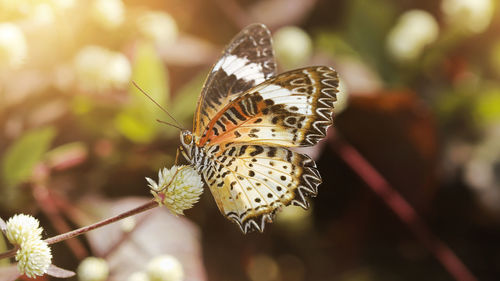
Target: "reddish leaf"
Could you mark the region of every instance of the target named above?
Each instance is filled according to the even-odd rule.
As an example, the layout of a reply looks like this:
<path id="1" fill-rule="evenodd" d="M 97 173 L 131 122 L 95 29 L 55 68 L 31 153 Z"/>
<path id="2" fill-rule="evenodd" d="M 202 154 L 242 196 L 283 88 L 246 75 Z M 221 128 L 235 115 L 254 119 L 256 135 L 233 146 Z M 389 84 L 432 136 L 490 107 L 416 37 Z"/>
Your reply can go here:
<path id="1" fill-rule="evenodd" d="M 21 275 L 17 269 L 17 265 L 15 264 L 10 265 L 4 267 L 0 267 L 0 281 L 13 281 L 20 277 Z"/>
<path id="2" fill-rule="evenodd" d="M 149 260 L 157 255 L 166 254 L 176 257 L 182 264 L 185 275 L 185 280 L 196 280 L 201 281 L 206 279 L 201 254 L 201 248 L 198 229 L 189 220 L 182 216 L 177 217 L 173 215 L 165 208 L 156 208 L 132 217 L 135 225 L 131 233 L 123 230 L 130 226 L 124 226 L 123 221 L 112 224 L 89 232 L 87 236 L 94 255 L 105 258 L 109 264 L 112 280 L 126 280 L 133 272 L 144 270 Z M 104 218 L 113 216 L 143 204 L 146 199 L 134 198 L 128 198 L 120 200 L 106 201 L 94 199 L 81 205 L 82 209 L 92 210 L 97 216 L 96 221 Z"/>

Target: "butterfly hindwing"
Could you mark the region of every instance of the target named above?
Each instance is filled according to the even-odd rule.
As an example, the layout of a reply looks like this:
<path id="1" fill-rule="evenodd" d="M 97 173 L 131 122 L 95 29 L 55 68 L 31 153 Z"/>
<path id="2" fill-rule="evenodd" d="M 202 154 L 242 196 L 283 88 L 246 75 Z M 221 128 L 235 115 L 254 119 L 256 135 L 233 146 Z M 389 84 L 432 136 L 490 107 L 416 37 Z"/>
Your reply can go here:
<path id="1" fill-rule="evenodd" d="M 236 96 L 274 76 L 276 72 L 276 65 L 273 52 L 271 36 L 269 30 L 263 24 L 252 24 L 244 29 L 229 43 L 218 61 L 213 67 L 204 85 L 197 107 L 194 119 L 194 131 L 195 135 L 199 135 L 201 130 L 206 126 L 211 118 L 232 99 Z"/>
<path id="2" fill-rule="evenodd" d="M 231 145 L 219 155 L 215 154 L 210 156 L 208 162 L 208 168 L 203 172 L 203 176 L 213 195 L 222 214 L 237 223 L 244 233 L 253 230 L 263 231 L 265 222 L 270 222 L 279 208 L 292 204 L 298 205 L 304 208 L 308 207 L 307 197 L 317 195 L 317 186 L 322 182 L 314 162 L 307 156 L 282 147 L 251 145 Z"/>
<path id="3" fill-rule="evenodd" d="M 315 144 L 326 135 L 326 130 L 332 123 L 332 111 L 338 89 L 339 80 L 336 71 L 328 67 L 322 66 L 318 67 L 310 67 L 286 72 L 264 82 L 238 97 L 221 109 L 210 121 L 200 139 L 200 145 L 207 145 L 237 143 L 255 143 L 268 145 L 297 146 L 309 146 Z"/>

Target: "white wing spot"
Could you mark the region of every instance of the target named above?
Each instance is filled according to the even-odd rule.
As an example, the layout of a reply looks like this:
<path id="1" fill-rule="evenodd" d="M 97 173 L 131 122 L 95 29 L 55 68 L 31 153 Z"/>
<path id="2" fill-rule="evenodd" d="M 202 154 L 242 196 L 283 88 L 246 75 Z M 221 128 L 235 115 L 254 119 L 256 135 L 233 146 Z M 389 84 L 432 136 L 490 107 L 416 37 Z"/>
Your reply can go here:
<path id="1" fill-rule="evenodd" d="M 233 55 L 229 55 L 218 61 L 214 67 L 212 72 L 215 72 L 222 68 L 227 75 L 235 75 L 237 79 L 242 79 L 246 81 L 256 81 L 256 84 L 263 82 L 265 79 L 262 67 L 262 65 L 255 63 L 251 63 L 248 59 L 240 57 Z"/>

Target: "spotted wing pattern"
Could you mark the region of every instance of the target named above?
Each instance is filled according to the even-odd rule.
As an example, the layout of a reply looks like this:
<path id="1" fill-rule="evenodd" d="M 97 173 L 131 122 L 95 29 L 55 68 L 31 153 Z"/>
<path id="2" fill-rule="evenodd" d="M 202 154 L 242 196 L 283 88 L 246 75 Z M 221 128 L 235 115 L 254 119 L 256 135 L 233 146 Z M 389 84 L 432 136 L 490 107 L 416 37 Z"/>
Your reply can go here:
<path id="1" fill-rule="evenodd" d="M 198 166 L 215 199 L 220 210 L 224 215 L 238 224 L 244 233 L 255 230 L 263 231 L 266 222 L 271 222 L 277 210 L 284 206 L 292 204 L 300 206 L 305 209 L 308 207 L 307 196 L 316 196 L 318 186 L 321 182 L 321 178 L 313 160 L 305 155 L 291 151 L 284 147 L 253 145 L 231 145 L 221 153 L 219 146 L 215 145 L 209 148 L 201 161 L 205 164 Z"/>
<path id="2" fill-rule="evenodd" d="M 261 24 L 252 24 L 244 29 L 237 35 L 233 39 L 223 52 L 219 60 L 213 67 L 204 85 L 197 107 L 194 119 L 194 131 L 195 135 L 199 135 L 216 113 L 235 97 L 249 89 L 263 82 L 276 74 L 276 65 L 273 52 L 271 35 L 267 27 Z"/>
<path id="3" fill-rule="evenodd" d="M 332 112 L 339 84 L 337 73 L 331 68 L 323 66 L 303 68 L 277 75 L 270 33 L 264 25 L 255 24 L 249 26 L 237 35 L 226 48 L 220 59 L 214 66 L 205 83 L 196 110 L 193 127 L 194 144 L 188 145 L 189 153 L 187 158 L 203 177 L 210 189 L 222 214 L 239 225 L 244 233 L 255 230 L 263 231 L 266 222 L 270 222 L 281 207 L 293 204 L 308 208 L 307 196 L 316 196 L 321 178 L 313 160 L 307 156 L 290 150 L 286 147 L 309 146 L 314 145 L 326 135 L 326 130 L 332 123 Z"/>
<path id="4" fill-rule="evenodd" d="M 336 100 L 339 80 L 336 71 L 329 67 L 319 66 L 295 70 L 281 74 L 251 89 L 228 104 L 210 120 L 200 140 L 199 145 L 210 145 L 221 144 L 228 145 L 232 143 L 247 143 L 268 145 L 295 146 L 307 146 L 314 145 L 326 135 L 326 130 L 332 123 L 332 116 L 333 104 Z"/>

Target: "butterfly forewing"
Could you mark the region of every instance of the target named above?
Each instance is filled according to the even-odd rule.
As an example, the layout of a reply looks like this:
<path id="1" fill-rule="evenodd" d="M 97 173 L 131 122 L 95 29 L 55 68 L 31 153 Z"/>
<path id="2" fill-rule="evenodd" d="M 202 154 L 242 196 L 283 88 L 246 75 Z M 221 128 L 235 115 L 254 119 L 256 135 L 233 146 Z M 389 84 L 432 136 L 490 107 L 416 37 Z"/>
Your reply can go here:
<path id="1" fill-rule="evenodd" d="M 197 107 L 194 120 L 194 134 L 200 136 L 201 132 L 213 117 L 218 112 L 231 100 L 236 96 L 274 76 L 276 72 L 276 65 L 273 53 L 271 36 L 269 31 L 263 24 L 253 24 L 242 30 L 228 45 L 217 62 L 212 69 L 204 85 Z"/>
<path id="2" fill-rule="evenodd" d="M 200 145 L 208 145 L 234 143 L 256 143 L 269 145 L 296 146 L 307 146 L 314 145 L 325 136 L 327 128 L 332 124 L 332 111 L 338 89 L 338 75 L 332 68 L 321 66 L 295 70 L 281 74 L 274 78 L 270 79 L 251 89 L 228 104 L 211 119 L 200 140 Z"/>

